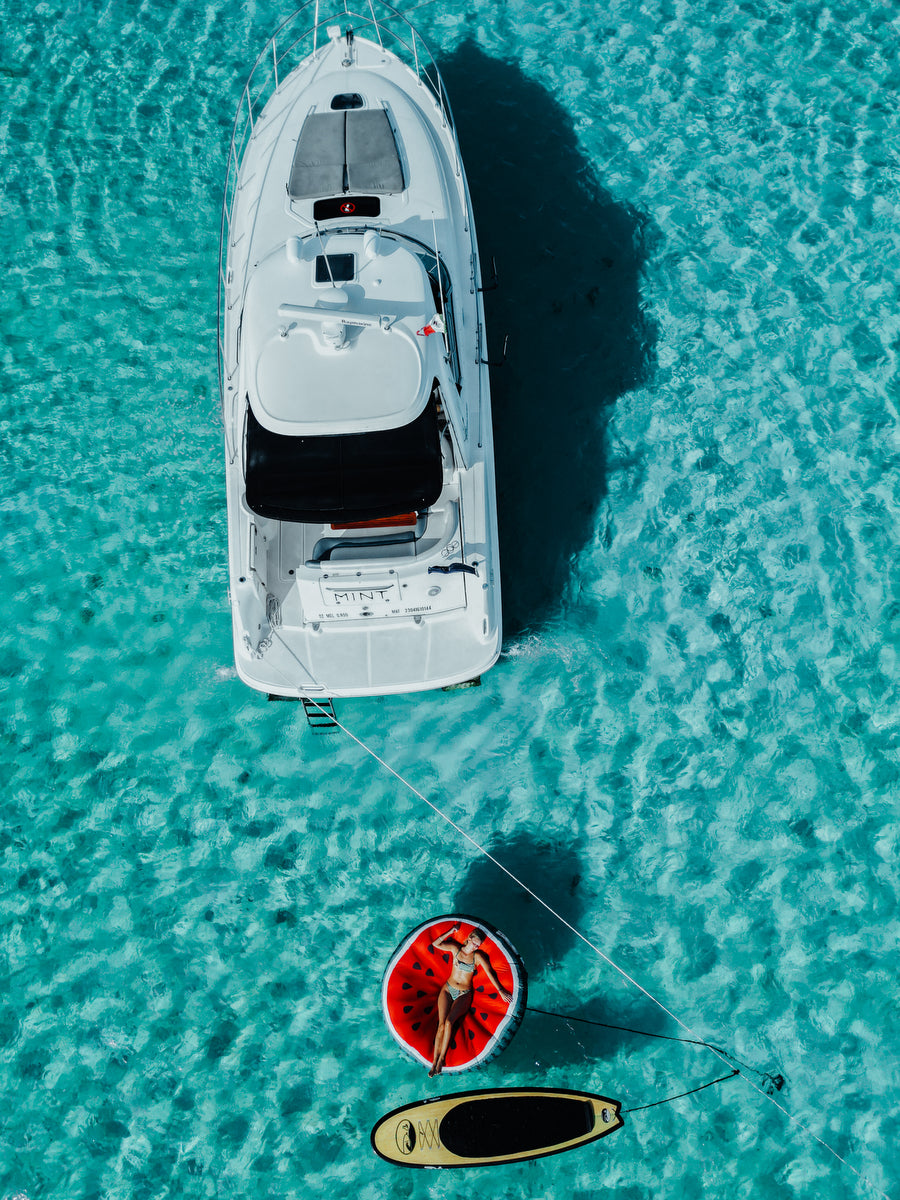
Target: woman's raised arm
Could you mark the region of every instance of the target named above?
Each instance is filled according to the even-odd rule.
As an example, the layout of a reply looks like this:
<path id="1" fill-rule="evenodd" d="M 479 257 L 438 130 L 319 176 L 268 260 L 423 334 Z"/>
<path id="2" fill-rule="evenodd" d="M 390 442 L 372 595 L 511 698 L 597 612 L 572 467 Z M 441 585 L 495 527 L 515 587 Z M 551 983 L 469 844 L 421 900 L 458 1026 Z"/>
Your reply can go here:
<path id="1" fill-rule="evenodd" d="M 433 948 L 439 948 L 443 946 L 448 938 L 459 930 L 460 924 L 456 923 L 453 927 L 437 938 L 431 943 Z"/>

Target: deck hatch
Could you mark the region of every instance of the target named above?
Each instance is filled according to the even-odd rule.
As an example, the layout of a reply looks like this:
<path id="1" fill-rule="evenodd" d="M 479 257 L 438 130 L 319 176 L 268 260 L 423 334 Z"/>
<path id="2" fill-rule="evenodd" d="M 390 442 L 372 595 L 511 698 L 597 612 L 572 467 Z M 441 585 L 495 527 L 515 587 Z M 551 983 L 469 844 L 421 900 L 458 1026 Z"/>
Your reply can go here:
<path id="1" fill-rule="evenodd" d="M 364 105 L 363 97 L 357 93 L 341 93 L 333 96 L 330 106 L 332 110 L 339 111 L 362 108 Z"/>
<path id="2" fill-rule="evenodd" d="M 315 283 L 339 283 L 352 281 L 356 274 L 354 253 L 343 254 L 317 255 L 315 262 Z"/>

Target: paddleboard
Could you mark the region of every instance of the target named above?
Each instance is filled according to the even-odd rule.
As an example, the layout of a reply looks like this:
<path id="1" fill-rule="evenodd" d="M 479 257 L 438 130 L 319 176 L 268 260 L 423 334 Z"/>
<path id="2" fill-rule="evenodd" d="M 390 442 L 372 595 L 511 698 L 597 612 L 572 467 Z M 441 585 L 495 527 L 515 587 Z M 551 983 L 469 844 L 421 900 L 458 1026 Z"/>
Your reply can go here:
<path id="1" fill-rule="evenodd" d="M 536 1088 L 512 1088 L 469 1091 L 405 1105 L 382 1117 L 371 1132 L 372 1147 L 381 1158 L 398 1165 L 423 1168 L 468 1167 L 503 1164 L 550 1155 L 581 1146 L 612 1133 L 624 1124 L 619 1102 L 600 1095 L 564 1089 Z"/>

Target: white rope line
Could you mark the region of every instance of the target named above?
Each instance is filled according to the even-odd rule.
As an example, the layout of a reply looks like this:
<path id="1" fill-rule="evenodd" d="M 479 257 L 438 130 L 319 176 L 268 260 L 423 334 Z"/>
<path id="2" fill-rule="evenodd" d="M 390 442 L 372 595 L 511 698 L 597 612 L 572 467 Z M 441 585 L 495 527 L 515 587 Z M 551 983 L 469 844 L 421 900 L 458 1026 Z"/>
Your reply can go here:
<path id="1" fill-rule="evenodd" d="M 730 1062 L 652 994 L 498 860 L 480 843 L 350 730 L 338 720 L 333 711 L 329 712 L 313 698 L 309 698 L 320 711 L 334 721 L 335 725 L 410 791 L 421 800 L 510 879 L 528 894 L 622 977 L 642 993 L 686 1032 L 699 1041 L 724 1064 L 730 1067 Z M 856 1175 L 858 1179 L 884 1200 L 891 1199 L 809 1127 L 789 1112 L 786 1108 L 749 1078 L 744 1072 L 740 1072 L 742 1079 L 761 1096 L 773 1104 L 792 1123 L 817 1142 Z"/>

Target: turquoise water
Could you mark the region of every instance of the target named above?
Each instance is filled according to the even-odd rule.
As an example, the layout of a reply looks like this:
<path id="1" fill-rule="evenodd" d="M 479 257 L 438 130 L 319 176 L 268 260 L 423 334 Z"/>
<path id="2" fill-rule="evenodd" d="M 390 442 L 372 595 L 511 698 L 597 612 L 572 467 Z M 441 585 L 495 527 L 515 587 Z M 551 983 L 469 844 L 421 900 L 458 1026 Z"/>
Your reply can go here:
<path id="1" fill-rule="evenodd" d="M 439 54 L 457 116 L 485 256 L 496 255 L 502 281 L 487 310 L 494 345 L 510 332 L 510 361 L 494 378 L 507 637 L 503 659 L 477 691 L 340 703 L 339 717 L 698 1033 L 787 1083 L 776 1099 L 847 1159 L 845 1167 L 740 1078 L 630 1118 L 623 1132 L 578 1153 L 474 1175 L 400 1172 L 373 1157 L 367 1133 L 381 1112 L 435 1090 L 389 1041 L 377 1004 L 381 967 L 404 932 L 429 914 L 460 908 L 501 924 L 526 958 L 535 1006 L 674 1035 L 679 1028 L 345 737 L 311 737 L 297 705 L 268 703 L 234 679 L 226 595 L 225 508 L 215 378 L 215 296 L 220 186 L 233 113 L 249 63 L 286 10 L 271 3 L 5 4 L 2 82 L 3 405 L 2 852 L 0 1196 L 5 1200 L 189 1197 L 459 1197 L 487 1189 L 494 1198 L 845 1197 L 895 1191 L 900 1131 L 898 939 L 898 386 L 897 8 L 789 3 L 440 3 L 411 14 Z M 607 1092 L 631 1108 L 686 1090 L 724 1072 L 708 1051 L 529 1014 L 511 1047 L 469 1085 L 549 1083 Z"/>

